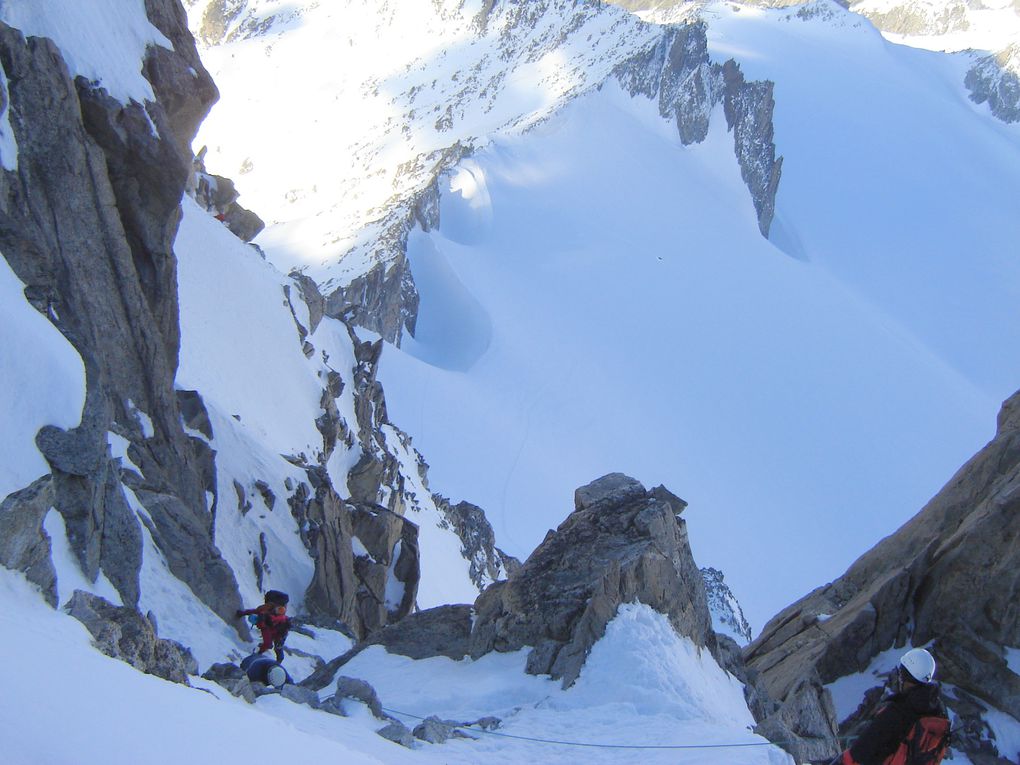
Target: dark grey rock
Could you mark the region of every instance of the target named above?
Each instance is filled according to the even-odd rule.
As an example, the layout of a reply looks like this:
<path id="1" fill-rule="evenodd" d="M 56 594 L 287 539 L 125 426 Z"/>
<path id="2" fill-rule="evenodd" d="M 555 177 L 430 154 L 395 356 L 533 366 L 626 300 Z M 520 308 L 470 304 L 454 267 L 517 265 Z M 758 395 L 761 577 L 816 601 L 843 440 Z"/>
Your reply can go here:
<path id="1" fill-rule="evenodd" d="M 319 707 L 320 703 L 318 694 L 314 691 L 308 688 L 288 683 L 280 689 L 280 694 L 285 698 L 292 702 L 309 706 L 315 710 Z"/>
<path id="2" fill-rule="evenodd" d="M 338 619 L 348 625 L 360 638 L 364 633 L 357 611 L 356 595 L 358 588 L 353 562 L 351 514 L 330 484 L 322 484 L 317 488 L 314 498 L 310 499 L 304 512 L 312 554 L 316 564 L 312 580 L 305 594 L 305 606 L 313 619 Z"/>
<path id="3" fill-rule="evenodd" d="M 141 526 L 138 519 L 125 498 L 117 471 L 110 463 L 103 494 L 104 522 L 99 535 L 100 545 L 99 565 L 102 570 L 121 596 L 122 604 L 136 608 L 140 597 L 140 574 L 142 563 L 143 540 Z"/>
<path id="4" fill-rule="evenodd" d="M 414 748 L 414 738 L 411 731 L 402 723 L 398 721 L 391 721 L 389 724 L 376 731 L 379 736 L 408 748 Z"/>
<path id="5" fill-rule="evenodd" d="M 376 691 L 373 686 L 364 680 L 342 676 L 337 679 L 336 690 L 333 696 L 334 704 L 341 702 L 345 699 L 352 699 L 366 705 L 375 717 L 382 720 L 390 720 L 389 716 L 384 713 Z"/>
<path id="6" fill-rule="evenodd" d="M 441 744 L 452 738 L 473 738 L 460 730 L 466 724 L 448 720 L 443 720 L 434 715 L 428 717 L 414 728 L 413 733 L 415 738 L 434 744 Z"/>
<path id="7" fill-rule="evenodd" d="M 51 541 L 43 527 L 43 523 L 53 504 L 52 480 L 48 477 L 43 477 L 26 488 L 10 495 L 0 504 L 0 564 L 10 569 L 23 572 L 28 580 L 39 587 L 48 603 L 53 607 L 57 607 L 56 573 L 51 560 Z"/>
<path id="8" fill-rule="evenodd" d="M 104 455 L 95 449 L 94 445 L 89 443 L 86 435 L 79 431 L 66 431 L 51 424 L 40 429 L 36 436 L 35 442 L 40 451 L 52 467 L 73 476 L 86 477 L 99 473 L 103 464 Z"/>
<path id="9" fill-rule="evenodd" d="M 735 61 L 730 60 L 721 65 L 709 61 L 705 22 L 699 21 L 688 24 L 667 26 L 655 45 L 614 69 L 614 76 L 631 95 L 641 94 L 658 101 L 660 114 L 675 121 L 683 144 L 702 142 L 707 135 L 711 113 L 716 104 L 723 103 L 728 126 L 734 136 L 734 148 L 743 179 L 751 194 L 761 233 L 767 237 L 774 217 L 775 197 L 780 179 L 782 159 L 776 157 L 773 136 L 773 83 L 766 81 L 746 81 Z"/>
<path id="10" fill-rule="evenodd" d="M 526 672 L 530 674 L 550 674 L 553 670 L 553 666 L 564 643 L 554 640 L 543 640 L 528 653 L 526 665 Z"/>
<path id="11" fill-rule="evenodd" d="M 176 394 L 183 421 L 188 427 L 199 432 L 209 440 L 213 439 L 213 432 L 208 413 L 201 396 L 196 390 L 177 390 Z"/>
<path id="12" fill-rule="evenodd" d="M 238 624 L 234 614 L 242 605 L 233 573 L 212 540 L 211 518 L 206 512 L 205 517 L 197 517 L 177 496 L 138 489 L 135 493 L 151 518 L 151 522 L 145 518 L 146 526 L 163 552 L 171 572 L 189 587 L 196 596 L 229 624 Z"/>
<path id="13" fill-rule="evenodd" d="M 703 581 L 691 554 L 684 522 L 675 513 L 682 500 L 664 501 L 632 479 L 614 473 L 576 491 L 575 510 L 555 532 L 551 532 L 516 573 L 486 589 L 475 602 L 476 617 L 471 636 L 471 655 L 476 658 L 493 650 L 514 651 L 526 646 L 537 646 L 528 664 L 533 671 L 545 671 L 545 660 L 553 658 L 547 671 L 567 687 L 575 681 L 592 646 L 602 635 L 621 603 L 642 602 L 667 615 L 678 633 L 715 652 L 717 647 L 708 611 Z"/>
<path id="14" fill-rule="evenodd" d="M 315 332 L 325 314 L 325 300 L 314 280 L 298 271 L 292 271 L 289 275 L 298 285 L 301 296 L 309 311 L 309 325 L 306 331 L 310 334 Z M 336 390 L 333 394 L 334 398 L 340 395 L 340 391 Z"/>
<path id="15" fill-rule="evenodd" d="M 343 666 L 367 648 L 374 645 L 382 645 L 388 652 L 407 656 L 416 659 L 444 656 L 460 661 L 468 653 L 473 607 L 465 605 L 442 606 L 413 613 L 394 623 L 387 625 L 340 656 L 326 662 L 302 681 L 301 685 L 318 691 L 329 685 Z"/>
<path id="16" fill-rule="evenodd" d="M 179 0 L 146 0 L 145 5 L 149 21 L 172 42 L 173 51 L 157 46 L 148 46 L 143 72 L 153 87 L 157 100 L 164 110 L 174 138 L 183 155 L 191 157 L 191 141 L 219 95 L 214 82 L 200 59 L 184 8 Z"/>
<path id="17" fill-rule="evenodd" d="M 642 499 L 646 496 L 646 488 L 639 482 L 621 473 L 612 473 L 575 490 L 574 497 L 575 511 L 605 507 L 618 507 Z"/>
<path id="18" fill-rule="evenodd" d="M 768 81 L 746 81 L 738 66 L 732 59 L 723 64 L 722 73 L 724 85 L 724 110 L 728 125 L 734 136 L 734 145 L 743 180 L 750 190 L 762 235 L 767 239 L 774 214 L 775 200 L 781 176 L 782 158 L 776 158 L 773 136 L 774 84 Z"/>
<path id="19" fill-rule="evenodd" d="M 368 645 L 382 645 L 390 653 L 403 655 L 415 659 L 422 659 L 437 656 L 445 656 L 454 660 L 463 659 L 468 653 L 472 619 L 472 607 L 468 605 L 445 605 L 409 614 L 400 620 L 381 629 L 368 640 Z"/>
<path id="20" fill-rule="evenodd" d="M 257 698 L 246 673 L 239 666 L 229 663 L 216 663 L 209 668 L 201 677 L 216 683 L 224 688 L 233 695 L 243 699 L 249 703 L 254 703 Z"/>
<path id="21" fill-rule="evenodd" d="M 175 682 L 188 685 L 188 675 L 197 673 L 198 665 L 188 649 L 173 641 L 158 638 L 150 621 L 135 610 L 112 604 L 100 597 L 78 590 L 65 607 L 68 613 L 83 623 L 93 636 L 94 645 L 106 655 L 123 660 L 141 671 Z"/>
<path id="22" fill-rule="evenodd" d="M 12 28 L 0 24 L 0 60 L 9 82 L 8 114 L 19 149 L 17 173 L 0 173 L 0 250 L 26 287 L 26 293 L 70 341 L 85 363 L 87 387 L 81 425 L 67 432 L 45 427 L 36 440 L 52 467 L 53 506 L 62 514 L 72 549 L 86 577 L 94 580 L 102 569 L 127 603 L 137 602 L 137 571 L 141 554 L 141 532 L 117 485 L 121 479 L 161 494 L 174 495 L 193 518 L 204 516 L 206 477 L 196 471 L 192 442 L 183 431 L 174 385 L 179 344 L 176 261 L 172 249 L 180 217 L 180 201 L 190 168 L 190 145 L 196 126 L 216 95 L 197 57 L 180 4 L 169 0 L 148 0 L 146 7 L 152 21 L 171 40 L 175 50 L 151 46 L 144 66 L 157 98 L 155 102 L 120 104 L 96 83 L 71 78 L 57 48 L 48 39 L 24 37 Z M 112 431 L 127 437 L 138 473 L 131 478 L 109 459 L 106 433 Z"/>

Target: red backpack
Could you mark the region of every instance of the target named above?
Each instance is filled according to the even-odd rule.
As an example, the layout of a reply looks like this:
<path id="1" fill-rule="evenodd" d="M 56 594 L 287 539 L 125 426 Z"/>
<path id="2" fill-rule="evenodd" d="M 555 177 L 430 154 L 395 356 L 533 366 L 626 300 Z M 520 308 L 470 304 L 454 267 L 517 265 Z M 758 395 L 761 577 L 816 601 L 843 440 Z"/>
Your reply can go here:
<path id="1" fill-rule="evenodd" d="M 912 726 L 896 751 L 885 760 L 883 765 L 940 765 L 948 749 L 950 741 L 950 721 L 944 717 L 926 716 L 918 719 Z"/>

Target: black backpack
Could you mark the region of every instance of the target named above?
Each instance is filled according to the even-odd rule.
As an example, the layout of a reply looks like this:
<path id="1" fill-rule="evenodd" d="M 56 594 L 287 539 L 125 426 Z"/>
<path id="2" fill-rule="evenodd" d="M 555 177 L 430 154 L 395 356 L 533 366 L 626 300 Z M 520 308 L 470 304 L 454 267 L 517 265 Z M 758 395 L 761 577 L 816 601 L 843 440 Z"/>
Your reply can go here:
<path id="1" fill-rule="evenodd" d="M 277 606 L 286 606 L 289 602 L 289 596 L 284 592 L 276 590 L 270 590 L 265 593 L 265 602 Z"/>

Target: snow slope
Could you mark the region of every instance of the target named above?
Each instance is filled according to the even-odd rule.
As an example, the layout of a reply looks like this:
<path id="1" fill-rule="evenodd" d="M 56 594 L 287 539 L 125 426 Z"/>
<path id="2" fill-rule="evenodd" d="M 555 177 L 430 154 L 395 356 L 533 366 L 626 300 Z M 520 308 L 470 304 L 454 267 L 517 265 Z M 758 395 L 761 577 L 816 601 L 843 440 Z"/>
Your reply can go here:
<path id="1" fill-rule="evenodd" d="M 80 356 L 49 320 L 28 303 L 23 292 L 25 286 L 13 272 L 5 259 L 0 255 L 0 326 L 4 327 L 0 341 L 0 418 L 4 433 L 0 441 L 0 501 L 10 493 L 26 486 L 49 472 L 49 466 L 35 445 L 35 435 L 44 425 L 54 425 L 66 429 L 79 425 L 85 398 L 85 369 Z"/>
<path id="2" fill-rule="evenodd" d="M 350 717 L 340 718 L 269 695 L 250 706 L 201 678 L 191 679 L 197 688 L 187 688 L 141 673 L 90 648 L 87 630 L 72 618 L 49 608 L 21 575 L 0 568 L 0 595 L 7 606 L 0 615 L 5 651 L 19 659 L 8 666 L 4 695 L 0 695 L 0 734 L 4 742 L 4 761 L 13 765 L 90 762 L 171 764 L 187 761 L 239 764 L 267 758 L 363 765 L 514 763 L 528 760 L 570 764 L 582 757 L 590 763 L 688 763 L 702 765 L 787 765 L 790 757 L 744 728 L 751 722 L 738 684 L 673 632 L 665 618 L 643 606 L 625 606 L 599 644 L 574 690 L 564 691 L 547 679 L 523 674 L 524 653 L 487 656 L 477 662 L 434 659 L 416 662 L 373 648 L 363 653 L 343 672 L 375 682 L 385 706 L 420 716 L 435 713 L 475 718 L 496 712 L 505 716 L 500 734 L 619 745 L 740 744 L 739 748 L 670 750 L 577 747 L 545 744 L 493 734 L 436 746 L 419 742 L 412 751 L 378 737 L 374 731 L 383 726 L 359 704 L 349 704 Z M 102 708 L 102 721 L 90 712 Z"/>
<path id="3" fill-rule="evenodd" d="M 323 412 L 320 401 L 327 374 L 334 369 L 349 383 L 356 365 L 352 342 L 344 324 L 326 317 L 307 339 L 315 349 L 310 359 L 304 355 L 296 321 L 299 317 L 308 328 L 307 311 L 296 284 L 260 258 L 256 250 L 239 240 L 189 198 L 184 198 L 185 213 L 175 245 L 180 293 L 182 346 L 177 388 L 199 390 L 210 416 L 213 438 L 208 442 L 216 452 L 219 510 L 216 514 L 216 543 L 237 576 L 245 602 L 260 602 L 263 590 L 276 587 L 291 594 L 293 607 L 300 612 L 302 595 L 310 583 L 314 567 L 286 501 L 296 484 L 307 479 L 304 470 L 285 459 L 290 455 L 303 455 L 314 465 L 324 447 L 315 421 Z M 442 519 L 418 471 L 417 456 L 388 431 L 389 449 L 400 460 L 406 486 L 416 496 L 407 517 L 419 525 L 422 569 L 418 603 L 423 608 L 451 602 L 472 602 L 478 591 L 469 578 L 469 562 L 460 555 L 461 541 Z M 339 444 L 325 464 L 335 487 L 345 492 L 348 473 L 361 456 L 360 446 Z M 347 383 L 337 402 L 339 413 L 352 428 L 357 428 L 353 385 Z M 254 509 L 244 513 L 237 506 L 235 482 L 243 488 Z M 255 481 L 268 485 L 277 502 L 269 508 Z M 260 586 L 252 570 L 253 555 L 263 561 L 264 575 Z M 264 543 L 269 556 L 259 555 Z"/>
<path id="4" fill-rule="evenodd" d="M 478 3 L 361 7 L 249 2 L 235 27 L 202 54 L 225 94 L 198 139 L 210 144 L 209 161 L 236 178 L 247 203 L 275 222 L 260 241 L 281 268 L 300 264 L 326 284 L 366 269 L 376 224 L 427 177 L 440 149 L 457 140 L 478 150 L 445 177 L 439 230 L 411 237 L 410 257 L 421 300 L 417 337 L 383 353 L 382 375 L 393 420 L 416 439 L 437 491 L 485 508 L 505 549 L 522 558 L 570 510 L 573 489 L 609 471 L 627 471 L 647 484 L 664 483 L 692 502 L 688 514 L 698 564 L 721 567 L 754 627 L 809 588 L 841 573 L 853 559 L 915 512 L 991 434 L 998 405 L 1020 382 L 1020 363 L 1003 349 L 1020 345 L 1019 217 L 1020 133 L 969 101 L 962 82 L 968 59 L 893 46 L 861 18 L 828 2 L 772 11 L 718 4 L 704 7 L 713 59 L 736 58 L 747 77 L 775 80 L 777 148 L 785 158 L 771 243 L 761 240 L 720 113 L 706 144 L 683 148 L 650 103 L 627 99 L 612 86 L 579 96 L 652 38 L 655 28 L 616 8 L 587 9 L 560 2 L 532 3 L 526 23 L 497 14 L 483 31 L 472 24 Z"/>
<path id="5" fill-rule="evenodd" d="M 511 553 L 525 553 L 568 513 L 574 488 L 613 469 L 629 473 L 651 486 L 661 481 L 693 505 L 686 511 L 698 564 L 721 567 L 754 627 L 816 583 L 832 577 L 911 514 L 989 437 L 1006 379 L 1020 377 L 1015 361 L 996 354 L 981 365 L 1001 378 L 991 395 L 982 390 L 977 370 L 950 364 L 884 305 L 877 305 L 819 253 L 804 231 L 806 259 L 789 258 L 759 235 L 720 119 L 706 144 L 683 149 L 648 101 L 630 99 L 612 86 L 571 106 L 523 139 L 502 139 L 473 157 L 468 172 L 485 193 L 468 193 L 456 176 L 443 199 L 440 231 L 413 237 L 409 255 L 421 295 L 417 339 L 384 356 L 384 378 L 393 416 L 413 433 L 437 485 L 486 509 Z M 961 294 L 962 314 L 985 312 L 987 343 L 1010 338 L 1019 324 L 1007 321 L 1016 303 L 987 301 Z M 929 295 L 961 286 L 922 272 Z M 881 227 L 870 234 L 886 255 L 895 253 Z M 1011 277 L 995 284 L 984 274 L 988 288 L 1015 289 Z M 850 223 L 831 212 L 827 221 L 844 232 Z M 940 266 L 956 274 L 981 262 Z M 970 353 L 961 327 L 956 352 Z"/>

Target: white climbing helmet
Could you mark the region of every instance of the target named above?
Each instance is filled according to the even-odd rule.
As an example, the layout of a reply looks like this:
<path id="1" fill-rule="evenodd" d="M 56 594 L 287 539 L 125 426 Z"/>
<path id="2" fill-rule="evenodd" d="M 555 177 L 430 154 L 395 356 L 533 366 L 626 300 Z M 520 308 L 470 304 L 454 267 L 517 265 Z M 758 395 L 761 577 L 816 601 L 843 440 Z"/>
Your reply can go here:
<path id="1" fill-rule="evenodd" d="M 907 671 L 912 678 L 921 683 L 932 683 L 936 667 L 935 660 L 929 652 L 922 648 L 914 648 L 904 654 L 900 660 L 900 666 Z"/>
<path id="2" fill-rule="evenodd" d="M 267 679 L 270 684 L 277 688 L 280 688 L 286 683 L 287 675 L 283 667 L 279 665 L 276 665 L 268 669 L 267 675 Z"/>

